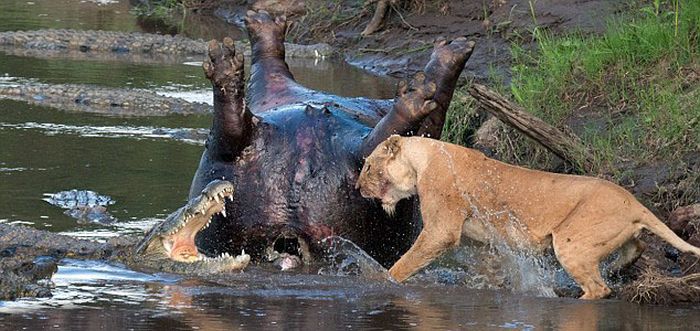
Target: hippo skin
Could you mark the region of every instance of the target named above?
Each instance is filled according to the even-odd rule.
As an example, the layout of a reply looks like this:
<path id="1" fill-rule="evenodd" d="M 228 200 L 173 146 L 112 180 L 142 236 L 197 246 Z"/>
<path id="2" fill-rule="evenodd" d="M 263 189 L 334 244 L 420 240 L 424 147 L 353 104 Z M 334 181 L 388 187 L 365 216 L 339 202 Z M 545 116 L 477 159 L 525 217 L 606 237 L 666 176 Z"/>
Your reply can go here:
<path id="1" fill-rule="evenodd" d="M 297 83 L 285 62 L 284 38 L 286 29 L 285 17 L 273 17 L 265 11 L 249 11 L 245 19 L 252 48 L 252 64 L 248 87 L 244 90 L 243 55 L 235 51 L 233 41 L 226 37 L 221 44 L 213 39 L 208 46 L 209 57 L 203 64 L 206 77 L 213 83 L 214 112 L 211 132 L 190 189 L 190 197 L 197 195 L 210 181 L 220 179 L 232 182 L 235 189 L 233 201 L 226 201 L 225 216 L 218 216 L 208 228 L 197 234 L 196 246 L 208 255 L 233 254 L 244 250 L 258 261 L 271 246 L 281 253 L 300 254 L 307 263 L 322 249 L 321 240 L 331 235 L 344 237 L 354 242 L 385 266 L 389 266 L 408 249 L 420 229 L 420 221 L 414 218 L 413 201 L 402 202 L 394 215 L 387 215 L 376 201 L 362 198 L 354 187 L 365 158 L 377 145 L 391 134 L 422 135 L 439 138 L 458 77 L 475 45 L 462 37 L 452 41 L 438 40 L 428 65 L 410 81 L 399 83 L 395 100 L 381 100 L 342 97 L 308 89 Z"/>

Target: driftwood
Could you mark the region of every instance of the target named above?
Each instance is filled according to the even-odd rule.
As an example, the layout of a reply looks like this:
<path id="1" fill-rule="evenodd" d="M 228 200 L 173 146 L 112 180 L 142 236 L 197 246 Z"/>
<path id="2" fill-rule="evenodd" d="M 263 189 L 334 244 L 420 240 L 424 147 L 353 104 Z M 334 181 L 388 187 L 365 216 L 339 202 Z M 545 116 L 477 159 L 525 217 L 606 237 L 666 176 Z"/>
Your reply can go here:
<path id="1" fill-rule="evenodd" d="M 512 126 L 521 132 L 534 140 L 567 162 L 586 171 L 593 169 L 593 157 L 577 136 L 571 133 L 562 131 L 546 123 L 542 120 L 533 115 L 526 112 L 520 107 L 516 105 L 497 93 L 480 84 L 473 84 L 469 89 L 469 93 L 479 102 L 482 107 L 502 121 Z"/>
<path id="2" fill-rule="evenodd" d="M 376 8 L 372 18 L 368 24 L 365 28 L 361 33 L 362 36 L 366 36 L 371 34 L 377 31 L 381 25 L 388 10 L 390 5 L 394 0 L 378 0 Z"/>

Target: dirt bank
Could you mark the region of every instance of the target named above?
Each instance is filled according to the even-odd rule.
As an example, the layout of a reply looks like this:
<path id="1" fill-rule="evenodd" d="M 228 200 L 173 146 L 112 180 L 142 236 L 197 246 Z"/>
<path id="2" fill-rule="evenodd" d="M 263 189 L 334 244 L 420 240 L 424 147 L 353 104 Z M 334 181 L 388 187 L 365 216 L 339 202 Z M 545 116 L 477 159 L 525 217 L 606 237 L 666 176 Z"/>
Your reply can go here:
<path id="1" fill-rule="evenodd" d="M 465 76 L 484 80 L 495 73 L 507 77 L 510 63 L 510 43 L 529 44 L 533 41 L 532 33 L 535 28 L 558 33 L 577 31 L 592 33 L 604 31 L 606 20 L 621 9 L 619 1 L 601 0 L 565 1 L 547 0 L 543 1 L 501 0 L 483 2 L 473 1 L 404 1 L 390 8 L 380 30 L 364 38 L 360 34 L 371 18 L 374 7 L 353 1 L 330 2 L 306 0 L 307 12 L 301 15 L 292 15 L 288 36 L 289 41 L 305 44 L 325 42 L 341 50 L 347 62 L 375 73 L 400 77 L 412 74 L 422 69 L 432 50 L 433 42 L 439 38 L 453 39 L 462 36 L 477 41 L 477 47 L 465 70 Z M 215 13 L 229 22 L 240 25 L 245 11 L 239 6 L 220 7 Z"/>

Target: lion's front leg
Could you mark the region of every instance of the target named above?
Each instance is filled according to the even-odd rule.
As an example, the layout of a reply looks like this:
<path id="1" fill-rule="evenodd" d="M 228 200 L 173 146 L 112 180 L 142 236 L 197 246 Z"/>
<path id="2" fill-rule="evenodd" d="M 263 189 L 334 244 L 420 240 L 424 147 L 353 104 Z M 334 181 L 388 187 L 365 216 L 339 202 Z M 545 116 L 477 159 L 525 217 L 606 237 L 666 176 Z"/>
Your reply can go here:
<path id="1" fill-rule="evenodd" d="M 389 270 L 389 274 L 398 282 L 402 282 L 441 255 L 450 247 L 458 245 L 460 241 L 465 217 L 469 217 L 460 206 L 463 204 L 462 195 L 452 189 L 438 188 L 431 185 L 418 184 L 417 187 L 420 198 L 422 219 L 424 224 L 423 229 L 413 245 Z"/>
<path id="2" fill-rule="evenodd" d="M 431 229 L 424 229 L 419 235 L 415 243 L 391 268 L 389 272 L 392 278 L 398 282 L 402 282 L 427 265 L 436 258 L 441 255 L 449 248 L 459 243 L 460 235 L 460 231 L 445 231 L 445 229 L 436 229 L 432 232 Z"/>

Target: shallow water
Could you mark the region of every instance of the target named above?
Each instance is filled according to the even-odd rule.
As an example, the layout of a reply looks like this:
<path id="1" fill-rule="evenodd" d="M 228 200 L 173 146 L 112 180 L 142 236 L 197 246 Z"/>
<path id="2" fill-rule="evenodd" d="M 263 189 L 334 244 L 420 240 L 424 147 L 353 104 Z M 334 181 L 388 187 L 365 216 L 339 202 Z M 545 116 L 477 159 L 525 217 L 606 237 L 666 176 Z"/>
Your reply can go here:
<path id="1" fill-rule="evenodd" d="M 241 283 L 225 287 L 164 275 L 141 274 L 123 269 L 118 266 L 98 262 L 66 260 L 54 278 L 56 285 L 53 299 L 34 299 L 0 304 L 0 328 L 21 329 L 68 329 L 169 330 L 294 329 L 348 329 L 377 330 L 400 329 L 435 330 L 490 330 L 509 329 L 526 330 L 545 329 L 568 330 L 689 330 L 700 328 L 699 307 L 674 308 L 641 306 L 617 301 L 586 302 L 573 299 L 552 299 L 531 297 L 495 291 L 474 291 L 462 287 L 427 285 L 402 286 L 363 280 L 356 277 L 338 277 L 268 273 L 254 268 L 247 272 Z"/>
<path id="2" fill-rule="evenodd" d="M 146 274 L 104 261 L 63 260 L 54 278 L 54 298 L 0 302 L 0 330 L 31 329 L 165 329 L 169 330 L 292 329 L 511 329 L 618 330 L 699 329 L 700 321 L 699 307 L 671 308 L 641 306 L 615 301 L 584 302 L 571 299 L 540 298 L 497 291 L 472 290 L 463 285 L 477 286 L 477 280 L 457 280 L 461 266 L 429 272 L 406 286 L 354 277 L 271 272 L 255 266 L 222 285 L 165 274 Z M 209 128 L 210 116 L 118 117 L 64 111 L 0 99 L 0 222 L 23 224 L 88 239 L 100 240 L 127 233 L 140 233 L 183 204 L 202 150 L 202 140 L 174 139 L 169 130 Z M 0 52 L 0 84 L 19 84 L 30 81 L 54 84 L 73 83 L 150 89 L 208 103 L 211 99 L 208 82 L 203 78 L 199 64 L 202 59 L 190 58 L 161 64 L 118 57 L 26 56 Z M 130 16 L 126 0 L 100 6 L 90 1 L 70 0 L 0 1 L 0 30 L 55 28 L 108 29 L 126 31 L 157 31 Z M 392 97 L 393 81 L 366 74 L 341 63 L 325 61 L 291 61 L 292 71 L 304 85 L 347 96 Z M 110 196 L 117 202 L 108 209 L 119 221 L 112 225 L 79 225 L 62 210 L 41 200 L 43 194 L 73 189 L 86 189 Z M 195 30 L 187 33 L 205 39 L 217 37 L 220 30 Z M 462 261 L 478 258 L 456 254 Z"/>

